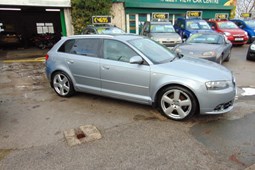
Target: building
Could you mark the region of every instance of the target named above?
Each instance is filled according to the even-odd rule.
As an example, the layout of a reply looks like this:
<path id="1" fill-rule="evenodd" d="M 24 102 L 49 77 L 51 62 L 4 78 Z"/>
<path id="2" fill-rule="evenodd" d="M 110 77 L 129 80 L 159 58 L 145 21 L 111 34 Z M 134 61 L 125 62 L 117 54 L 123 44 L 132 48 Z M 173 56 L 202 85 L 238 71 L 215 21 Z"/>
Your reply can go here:
<path id="1" fill-rule="evenodd" d="M 71 0 L 53 0 L 55 1 L 49 0 L 0 0 L 0 31 L 13 31 L 22 34 L 23 38 L 26 40 L 25 43 L 27 45 L 29 39 L 35 34 L 54 33 L 60 36 L 72 35 L 73 31 L 71 21 L 71 13 L 70 15 L 71 7 Z"/>
<path id="2" fill-rule="evenodd" d="M 61 36 L 73 35 L 73 30 L 71 18 L 71 0 L 0 0 L 0 31 L 14 31 L 20 33 L 27 42 L 34 34 L 55 33 Z M 236 0 L 112 0 L 113 3 L 112 8 L 113 13 L 112 23 L 126 31 L 126 32 L 139 34 L 142 24 L 146 21 L 150 21 L 153 13 L 167 13 L 170 21 L 174 24 L 177 17 L 185 17 L 187 11 L 198 11 L 202 14 L 202 18 L 207 19 L 214 18 L 216 13 L 230 16 L 231 10 L 234 8 Z"/>
<path id="3" fill-rule="evenodd" d="M 152 13 L 169 13 L 169 20 L 174 24 L 176 18 L 181 17 L 185 17 L 187 11 L 201 11 L 203 19 L 208 19 L 215 18 L 215 14 L 222 14 L 230 16 L 232 10 L 236 4 L 236 0 L 113 0 L 114 4 L 113 5 L 114 16 L 113 21 L 118 26 L 124 29 L 128 32 L 137 34 L 140 32 L 140 28 L 144 21 L 148 21 L 152 19 L 151 18 Z M 122 8 L 125 11 L 121 11 Z M 123 21 L 120 23 L 118 22 Z"/>

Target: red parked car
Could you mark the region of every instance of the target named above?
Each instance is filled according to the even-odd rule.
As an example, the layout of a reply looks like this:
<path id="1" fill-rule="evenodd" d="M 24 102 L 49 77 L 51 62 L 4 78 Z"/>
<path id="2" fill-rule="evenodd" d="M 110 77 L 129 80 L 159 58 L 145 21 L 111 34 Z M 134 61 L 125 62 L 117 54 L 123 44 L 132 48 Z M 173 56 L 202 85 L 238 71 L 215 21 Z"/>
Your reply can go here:
<path id="1" fill-rule="evenodd" d="M 246 44 L 249 38 L 247 32 L 246 32 L 238 27 L 234 22 L 226 20 L 210 19 L 212 20 L 207 21 L 209 25 L 210 25 L 212 29 L 220 33 L 226 34 L 225 35 L 229 41 L 231 41 L 233 45 L 238 45 L 242 46 L 242 45 Z"/>

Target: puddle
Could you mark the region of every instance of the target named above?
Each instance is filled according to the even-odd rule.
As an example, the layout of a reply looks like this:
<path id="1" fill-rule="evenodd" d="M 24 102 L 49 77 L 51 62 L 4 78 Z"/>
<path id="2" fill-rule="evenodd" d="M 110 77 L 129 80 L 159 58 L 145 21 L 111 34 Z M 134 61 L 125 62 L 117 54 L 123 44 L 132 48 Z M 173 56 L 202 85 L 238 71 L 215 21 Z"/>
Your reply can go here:
<path id="1" fill-rule="evenodd" d="M 195 125 L 190 129 L 190 133 L 200 142 L 202 143 L 208 148 L 213 151 L 226 161 L 229 161 L 243 168 L 254 164 L 255 156 L 255 135 L 254 131 L 255 127 L 255 113 L 243 117 L 237 120 L 216 120 L 205 123 L 199 123 Z"/>
<path id="2" fill-rule="evenodd" d="M 12 150 L 10 149 L 0 149 L 0 161 L 4 159 L 7 155 L 9 155 Z"/>
<path id="3" fill-rule="evenodd" d="M 255 95 L 255 88 L 242 88 L 243 91 L 245 91 L 240 94 L 243 96 L 250 96 Z"/>

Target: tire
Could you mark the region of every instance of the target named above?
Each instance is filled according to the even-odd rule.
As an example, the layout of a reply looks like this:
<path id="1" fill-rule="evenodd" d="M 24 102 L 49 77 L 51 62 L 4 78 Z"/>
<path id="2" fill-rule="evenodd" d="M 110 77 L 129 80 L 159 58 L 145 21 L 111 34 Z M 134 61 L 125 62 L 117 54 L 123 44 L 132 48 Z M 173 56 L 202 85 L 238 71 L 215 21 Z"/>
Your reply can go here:
<path id="1" fill-rule="evenodd" d="M 73 95 L 74 95 L 75 91 L 73 85 L 73 84 L 70 78 L 66 73 L 62 72 L 57 72 L 53 75 L 52 80 L 52 86 L 54 90 L 59 96 L 64 97 L 69 97 Z"/>
<path id="2" fill-rule="evenodd" d="M 222 65 L 223 61 L 223 55 L 221 55 L 219 59 L 218 64 Z"/>
<path id="3" fill-rule="evenodd" d="M 159 108 L 160 112 L 167 117 L 174 120 L 183 120 L 189 118 L 195 114 L 195 113 L 198 109 L 198 104 L 196 98 L 192 92 L 191 92 L 187 89 L 180 86 L 170 86 L 165 88 L 159 93 L 157 104 L 158 103 Z"/>
<path id="4" fill-rule="evenodd" d="M 229 54 L 227 57 L 224 61 L 227 62 L 230 60 L 231 54 L 231 50 Z"/>

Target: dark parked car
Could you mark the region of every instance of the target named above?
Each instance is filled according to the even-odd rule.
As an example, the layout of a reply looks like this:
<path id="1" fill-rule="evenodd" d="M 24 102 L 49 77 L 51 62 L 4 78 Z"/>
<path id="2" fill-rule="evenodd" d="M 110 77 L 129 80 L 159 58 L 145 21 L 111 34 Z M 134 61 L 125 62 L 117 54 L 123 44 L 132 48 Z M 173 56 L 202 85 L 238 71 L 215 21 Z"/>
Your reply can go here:
<path id="1" fill-rule="evenodd" d="M 249 60 L 255 60 L 255 41 L 251 44 L 250 45 L 247 52 L 246 59 Z"/>
<path id="2" fill-rule="evenodd" d="M 0 31 L 0 46 L 3 47 L 11 47 L 16 46 L 14 47 L 20 46 L 22 42 L 22 38 L 21 35 L 20 35 L 15 32 L 6 31 L 2 31 L 1 33 Z"/>
<path id="3" fill-rule="evenodd" d="M 82 33 L 83 34 L 126 34 L 124 33 L 126 32 L 121 29 L 113 25 L 109 24 L 96 24 L 94 25 L 88 25 L 84 30 Z"/>
<path id="4" fill-rule="evenodd" d="M 222 34 L 211 32 L 213 33 L 200 33 L 192 34 L 192 36 L 188 38 L 188 40 L 184 43 L 177 46 L 173 49 L 176 53 L 180 53 L 181 55 L 188 56 L 198 57 L 201 58 L 216 62 L 220 64 L 224 61 L 229 61 L 231 54 L 232 43 L 226 39 L 226 37 Z"/>
<path id="5" fill-rule="evenodd" d="M 63 37 L 48 53 L 46 57 L 46 75 L 52 87 L 59 96 L 66 97 L 73 95 L 76 91 L 96 94 L 139 103 L 153 105 L 157 106 L 162 113 L 169 118 L 176 120 L 181 120 L 189 117 L 196 113 L 209 114 L 221 114 L 232 110 L 236 93 L 235 79 L 230 71 L 221 65 L 208 61 L 191 57 L 179 57 L 173 53 L 167 48 L 148 38 L 141 36 L 124 34 L 122 35 L 80 35 L 68 37 Z"/>

